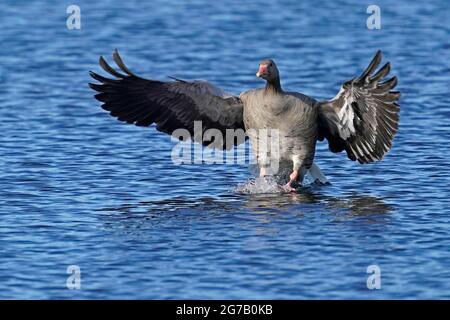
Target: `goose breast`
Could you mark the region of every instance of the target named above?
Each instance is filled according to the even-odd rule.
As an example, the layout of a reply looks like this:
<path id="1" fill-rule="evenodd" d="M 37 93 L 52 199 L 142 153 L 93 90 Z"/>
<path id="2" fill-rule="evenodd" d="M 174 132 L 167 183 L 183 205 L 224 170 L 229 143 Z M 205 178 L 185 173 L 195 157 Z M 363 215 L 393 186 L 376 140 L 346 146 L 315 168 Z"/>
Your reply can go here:
<path id="1" fill-rule="evenodd" d="M 273 137 L 274 128 L 278 133 L 279 137 L 279 159 L 291 161 L 294 157 L 298 160 L 306 165 L 312 163 L 314 156 L 315 145 L 317 137 L 317 108 L 315 108 L 315 100 L 301 94 L 288 92 L 278 93 L 270 93 L 263 89 L 257 89 L 242 93 L 240 97 L 244 104 L 244 123 L 252 144 L 255 153 L 258 154 L 257 146 L 260 142 L 260 135 L 267 133 L 259 129 L 269 129 L 269 138 Z M 276 140 L 268 140 L 269 150 L 274 150 Z"/>

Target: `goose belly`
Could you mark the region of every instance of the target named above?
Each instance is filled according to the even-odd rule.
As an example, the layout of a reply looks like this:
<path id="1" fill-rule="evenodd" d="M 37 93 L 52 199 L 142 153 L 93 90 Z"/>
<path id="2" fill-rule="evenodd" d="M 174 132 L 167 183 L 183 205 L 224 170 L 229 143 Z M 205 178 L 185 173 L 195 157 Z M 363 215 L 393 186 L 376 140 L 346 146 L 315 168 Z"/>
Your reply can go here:
<path id="1" fill-rule="evenodd" d="M 278 102 L 272 104 L 252 105 L 244 107 L 244 120 L 247 132 L 251 142 L 253 151 L 259 164 L 263 165 L 269 162 L 289 163 L 296 162 L 308 167 L 312 164 L 314 157 L 317 134 L 317 112 L 315 108 L 304 103 L 300 103 L 295 101 L 295 103 L 287 103 L 281 104 Z"/>

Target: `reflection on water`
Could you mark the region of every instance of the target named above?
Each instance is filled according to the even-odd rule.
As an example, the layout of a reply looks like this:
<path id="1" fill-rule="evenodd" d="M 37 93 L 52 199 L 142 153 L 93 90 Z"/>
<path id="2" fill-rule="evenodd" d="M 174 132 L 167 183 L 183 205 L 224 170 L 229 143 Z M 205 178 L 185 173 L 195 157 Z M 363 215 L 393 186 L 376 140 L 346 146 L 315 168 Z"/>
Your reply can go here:
<path id="1" fill-rule="evenodd" d="M 344 215 L 349 217 L 354 216 L 365 216 L 377 214 L 386 214 L 391 212 L 394 210 L 393 207 L 385 203 L 380 197 L 366 196 L 361 195 L 361 196 L 356 195 L 354 196 L 350 196 L 346 199 L 342 199 L 330 197 L 327 198 L 328 207 L 333 210 L 337 210 L 342 209 L 346 212 Z"/>
<path id="2" fill-rule="evenodd" d="M 215 219 L 219 216 L 223 219 L 232 219 L 241 214 L 264 214 L 265 223 L 277 218 L 273 215 L 291 215 L 301 219 L 304 215 L 304 210 L 317 212 L 317 214 L 326 215 L 326 218 L 335 221 L 365 216 L 381 215 L 391 213 L 394 209 L 379 197 L 367 195 L 359 195 L 355 193 L 347 196 L 336 197 L 319 193 L 305 188 L 302 192 L 285 194 L 254 194 L 250 195 L 230 194 L 215 198 L 208 197 L 202 198 L 192 198 L 178 197 L 161 200 L 134 203 L 127 203 L 117 207 L 99 209 L 107 226 L 122 224 L 126 225 L 126 229 L 135 227 L 140 229 L 143 224 L 157 225 L 165 220 L 186 218 L 190 220 Z"/>

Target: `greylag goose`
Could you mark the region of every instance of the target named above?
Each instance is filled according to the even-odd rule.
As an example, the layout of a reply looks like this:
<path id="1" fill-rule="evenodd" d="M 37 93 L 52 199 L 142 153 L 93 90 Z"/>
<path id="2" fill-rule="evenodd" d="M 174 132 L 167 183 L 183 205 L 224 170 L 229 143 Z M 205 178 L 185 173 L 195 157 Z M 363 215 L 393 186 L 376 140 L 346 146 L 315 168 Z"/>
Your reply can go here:
<path id="1" fill-rule="evenodd" d="M 290 174 L 286 175 L 286 188 L 292 192 L 297 184 L 301 183 L 306 172 L 313 169 L 319 177 L 324 177 L 314 162 L 316 141 L 327 139 L 330 151 L 334 153 L 345 151 L 349 159 L 363 164 L 381 160 L 392 147 L 392 140 L 398 129 L 399 115 L 400 108 L 397 102 L 400 96 L 399 91 L 392 91 L 397 83 L 397 77 L 383 80 L 390 71 L 389 62 L 375 72 L 382 59 L 382 52 L 378 51 L 369 65 L 360 76 L 344 82 L 336 96 L 332 100 L 318 101 L 301 93 L 284 91 L 281 86 L 279 71 L 274 61 L 269 59 L 261 61 L 256 76 L 266 81 L 265 87 L 246 91 L 237 96 L 229 95 L 219 88 L 205 81 L 188 81 L 176 79 L 166 82 L 141 78 L 130 71 L 123 62 L 116 49 L 113 54 L 113 59 L 122 72 L 116 71 L 100 56 L 99 65 L 116 79 L 110 79 L 90 71 L 90 75 L 101 84 L 89 83 L 90 87 L 98 92 L 94 97 L 103 103 L 102 107 L 119 120 L 139 126 L 149 126 L 155 122 L 158 131 L 170 134 L 181 128 L 189 132 L 193 140 L 201 143 L 206 146 L 227 149 L 244 142 L 249 137 L 260 171 L 260 176 L 277 173 L 279 166 L 273 166 L 274 163 L 288 165 Z M 234 139 L 225 143 L 223 139 L 204 139 L 195 132 L 195 121 L 202 121 L 202 133 L 209 129 L 218 130 L 224 137 L 229 129 L 245 131 L 245 138 Z M 277 152 L 259 149 L 262 135 L 258 132 L 264 129 L 277 133 L 279 140 L 279 147 Z M 273 138 L 274 134 L 269 134 L 266 139 Z"/>

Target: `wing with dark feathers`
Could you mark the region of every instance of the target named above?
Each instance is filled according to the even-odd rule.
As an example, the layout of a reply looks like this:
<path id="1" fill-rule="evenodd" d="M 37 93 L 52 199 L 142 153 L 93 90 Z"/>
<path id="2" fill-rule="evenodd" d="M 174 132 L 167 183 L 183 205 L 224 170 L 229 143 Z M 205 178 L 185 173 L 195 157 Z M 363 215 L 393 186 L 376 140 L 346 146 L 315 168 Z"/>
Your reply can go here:
<path id="1" fill-rule="evenodd" d="M 116 71 L 100 56 L 99 64 L 102 68 L 116 79 L 110 79 L 90 71 L 90 75 L 101 84 L 89 83 L 90 87 L 98 92 L 94 97 L 103 103 L 102 108 L 109 111 L 111 115 L 122 121 L 139 126 L 149 126 L 154 123 L 159 131 L 171 134 L 177 129 L 187 129 L 196 142 L 200 142 L 208 146 L 231 149 L 232 148 L 221 141 L 202 141 L 202 137 L 194 135 L 194 121 L 201 121 L 202 127 L 202 134 L 209 129 L 216 129 L 221 132 L 224 140 L 226 136 L 226 129 L 244 129 L 243 116 L 243 104 L 239 98 L 225 93 L 224 91 L 205 81 L 194 81 L 190 82 L 177 79 L 175 81 L 165 82 L 145 79 L 137 76 L 127 68 L 116 50 L 113 54 L 113 59 L 123 73 Z M 235 139 L 233 143 L 238 144 L 243 142 Z"/>
<path id="2" fill-rule="evenodd" d="M 397 103 L 401 93 L 397 91 L 390 91 L 397 85 L 397 78 L 393 77 L 383 82 L 383 78 L 391 71 L 389 62 L 374 73 L 382 58 L 382 52 L 378 51 L 372 61 L 363 73 L 359 77 L 344 83 L 336 97 L 331 100 L 318 103 L 319 113 L 319 140 L 328 139 L 329 149 L 333 152 L 340 152 L 345 150 L 350 159 L 362 163 L 369 163 L 382 159 L 392 146 L 392 140 L 398 129 L 400 107 Z"/>

